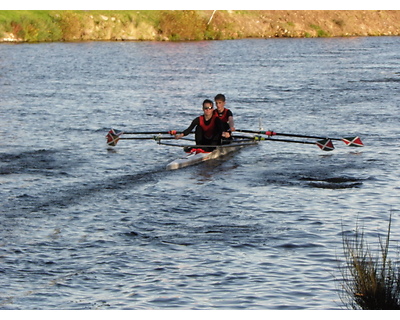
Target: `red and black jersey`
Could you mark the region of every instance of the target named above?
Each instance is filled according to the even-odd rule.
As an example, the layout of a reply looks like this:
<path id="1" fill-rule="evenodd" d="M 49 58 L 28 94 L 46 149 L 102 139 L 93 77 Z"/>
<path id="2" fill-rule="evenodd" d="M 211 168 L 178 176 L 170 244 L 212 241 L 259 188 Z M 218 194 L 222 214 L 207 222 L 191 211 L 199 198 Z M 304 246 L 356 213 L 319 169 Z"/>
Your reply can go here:
<path id="1" fill-rule="evenodd" d="M 224 109 L 222 113 L 219 113 L 217 109 L 214 110 L 214 114 L 220 119 L 224 122 L 228 122 L 229 117 L 234 115 L 232 113 L 229 109 L 225 108 Z"/>
<path id="2" fill-rule="evenodd" d="M 206 132 L 208 137 L 209 136 L 216 135 L 214 134 L 222 132 L 221 125 L 222 123 L 219 118 L 214 115 L 211 119 L 207 121 L 204 119 L 204 115 L 201 115 L 193 120 L 191 124 L 188 128 L 183 131 L 183 133 L 185 136 L 189 134 L 196 126 L 200 126 L 202 128 L 203 132 Z"/>
<path id="3" fill-rule="evenodd" d="M 214 114 L 211 119 L 207 121 L 205 120 L 204 115 L 203 115 L 199 117 L 199 124 L 203 131 L 204 137 L 208 139 L 212 138 L 215 134 L 216 130 L 216 120 L 217 118 Z"/>
<path id="4" fill-rule="evenodd" d="M 216 145 L 221 144 L 221 137 L 223 130 L 223 126 L 224 124 L 217 116 L 213 115 L 213 117 L 207 121 L 204 119 L 204 115 L 195 118 L 192 122 L 190 126 L 182 132 L 185 136 L 192 132 L 193 129 L 195 129 L 195 139 L 197 145 L 209 145 L 211 144 Z"/>

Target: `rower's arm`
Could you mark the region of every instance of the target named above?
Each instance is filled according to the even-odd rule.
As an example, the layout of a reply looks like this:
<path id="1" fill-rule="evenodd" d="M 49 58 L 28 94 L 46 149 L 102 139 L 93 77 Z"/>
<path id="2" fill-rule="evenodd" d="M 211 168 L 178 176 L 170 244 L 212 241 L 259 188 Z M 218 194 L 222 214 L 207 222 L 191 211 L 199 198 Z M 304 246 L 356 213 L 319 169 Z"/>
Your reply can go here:
<path id="1" fill-rule="evenodd" d="M 194 119 L 188 128 L 183 131 L 184 136 L 186 136 L 191 133 L 196 126 L 200 124 L 199 118 L 198 117 Z"/>
<path id="2" fill-rule="evenodd" d="M 184 130 L 181 134 L 177 134 L 174 136 L 178 139 L 183 138 L 181 137 L 186 136 L 191 133 L 194 128 L 198 125 L 200 124 L 199 119 L 198 117 L 194 119 L 188 128 Z"/>
<path id="3" fill-rule="evenodd" d="M 234 122 L 233 116 L 230 116 L 228 119 L 228 123 L 231 131 L 235 131 Z"/>

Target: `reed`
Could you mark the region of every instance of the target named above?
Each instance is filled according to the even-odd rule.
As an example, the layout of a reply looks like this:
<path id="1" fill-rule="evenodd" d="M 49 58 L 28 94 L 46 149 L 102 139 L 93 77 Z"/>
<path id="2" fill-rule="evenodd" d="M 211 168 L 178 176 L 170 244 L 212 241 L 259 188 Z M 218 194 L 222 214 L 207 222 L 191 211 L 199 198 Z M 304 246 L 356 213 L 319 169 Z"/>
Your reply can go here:
<path id="1" fill-rule="evenodd" d="M 388 258 L 391 222 L 391 214 L 390 216 L 388 229 L 385 241 L 379 238 L 379 247 L 378 254 L 374 256 L 364 237 L 364 231 L 357 226 L 354 237 L 343 235 L 343 249 L 346 262 L 344 268 L 341 268 L 341 284 L 340 297 L 345 306 L 350 309 L 377 310 L 396 310 L 400 309 L 400 270 L 399 265 Z"/>

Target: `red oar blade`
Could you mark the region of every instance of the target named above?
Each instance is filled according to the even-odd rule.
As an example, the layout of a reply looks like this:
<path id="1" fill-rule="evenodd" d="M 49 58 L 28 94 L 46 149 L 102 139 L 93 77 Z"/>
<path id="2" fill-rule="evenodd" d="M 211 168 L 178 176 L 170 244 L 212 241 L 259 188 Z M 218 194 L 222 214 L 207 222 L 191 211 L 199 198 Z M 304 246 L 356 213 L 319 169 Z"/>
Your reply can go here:
<path id="1" fill-rule="evenodd" d="M 326 151 L 330 151 L 334 150 L 334 146 L 331 140 L 329 139 L 324 139 L 316 142 L 317 145 L 321 150 Z"/>
<path id="2" fill-rule="evenodd" d="M 342 140 L 346 145 L 354 147 L 363 147 L 364 145 L 360 138 L 358 136 L 354 137 L 342 138 Z"/>
<path id="3" fill-rule="evenodd" d="M 123 134 L 123 132 L 118 130 L 112 129 L 111 129 L 106 136 L 107 142 L 108 145 L 112 146 L 116 146 L 119 140 L 121 135 Z"/>

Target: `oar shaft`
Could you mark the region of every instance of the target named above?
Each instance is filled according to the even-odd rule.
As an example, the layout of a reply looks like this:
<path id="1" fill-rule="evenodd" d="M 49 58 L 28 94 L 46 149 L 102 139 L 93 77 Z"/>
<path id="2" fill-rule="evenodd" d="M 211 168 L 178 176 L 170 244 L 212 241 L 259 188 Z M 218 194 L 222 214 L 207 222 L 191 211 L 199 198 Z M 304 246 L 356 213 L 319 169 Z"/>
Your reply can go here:
<path id="1" fill-rule="evenodd" d="M 306 135 L 294 134 L 282 133 L 278 133 L 274 132 L 274 135 L 278 135 L 282 136 L 293 137 L 307 138 L 316 139 L 329 139 L 327 138 L 329 137 L 314 136 Z M 341 140 L 343 139 L 337 138 L 329 138 L 331 140 Z"/>
<path id="2" fill-rule="evenodd" d="M 294 134 L 284 133 L 280 133 L 272 131 L 261 131 L 243 130 L 237 130 L 235 131 L 241 132 L 259 134 L 261 134 L 269 136 L 273 136 L 277 135 L 291 137 L 309 138 L 316 139 L 326 139 L 329 137 L 314 136 L 308 135 Z M 334 138 L 329 138 L 332 140 L 340 140 L 342 139 Z"/>
<path id="3" fill-rule="evenodd" d="M 254 137 L 238 136 L 235 135 L 234 137 L 236 138 L 240 138 L 253 140 L 258 141 L 269 141 L 288 142 L 293 143 L 310 144 L 315 145 L 315 142 L 302 141 L 296 140 L 278 139 L 273 138 L 269 137 L 255 136 Z"/>
<path id="4" fill-rule="evenodd" d="M 180 133 L 180 131 L 172 130 L 168 131 L 145 131 L 141 132 L 127 131 L 123 131 L 123 134 L 155 134 L 153 135 L 162 134 L 167 134 L 174 135 L 178 133 Z M 192 133 L 194 132 L 189 132 Z"/>
<path id="5" fill-rule="evenodd" d="M 303 141 L 296 140 L 280 139 L 269 138 L 259 137 L 255 137 L 255 140 L 258 141 L 258 140 L 265 141 L 270 141 L 287 142 L 292 143 L 309 144 L 313 145 L 317 144 L 315 142 Z"/>
<path id="6" fill-rule="evenodd" d="M 153 131 L 141 132 L 137 132 L 123 131 L 123 134 L 156 134 L 154 135 L 161 134 L 171 134 L 171 131 Z"/>
<path id="7" fill-rule="evenodd" d="M 271 136 L 265 137 L 259 136 L 255 136 L 252 138 L 256 141 L 273 141 L 282 142 L 295 143 L 304 144 L 317 145 L 321 150 L 326 151 L 332 151 L 334 148 L 331 139 L 322 139 L 315 142 L 303 141 L 297 140 L 279 139 L 271 138 Z"/>
<path id="8" fill-rule="evenodd" d="M 152 137 L 120 137 L 119 140 L 158 140 L 173 139 L 177 139 L 174 137 L 163 137 L 156 136 Z"/>

